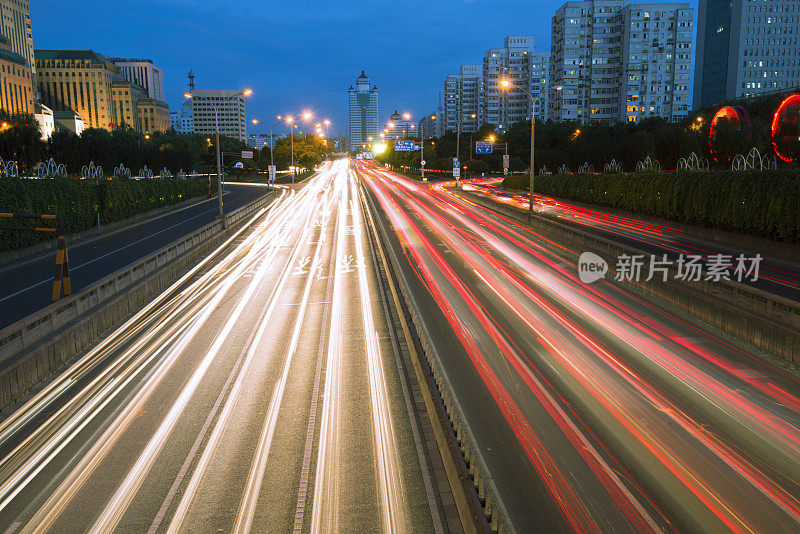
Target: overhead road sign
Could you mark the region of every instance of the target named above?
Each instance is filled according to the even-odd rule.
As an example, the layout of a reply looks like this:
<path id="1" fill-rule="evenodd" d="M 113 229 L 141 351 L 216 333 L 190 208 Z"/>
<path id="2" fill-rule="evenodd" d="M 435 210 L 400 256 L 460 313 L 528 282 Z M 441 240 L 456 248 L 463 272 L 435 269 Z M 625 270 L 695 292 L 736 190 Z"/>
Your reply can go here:
<path id="1" fill-rule="evenodd" d="M 241 156 L 242 159 L 253 159 L 253 155 L 254 155 L 253 151 L 242 151 Z"/>
<path id="2" fill-rule="evenodd" d="M 413 151 L 417 148 L 414 141 L 410 140 L 395 140 L 395 151 Z"/>
<path id="3" fill-rule="evenodd" d="M 475 145 L 475 154 L 493 154 L 493 144 L 489 141 L 476 141 Z"/>

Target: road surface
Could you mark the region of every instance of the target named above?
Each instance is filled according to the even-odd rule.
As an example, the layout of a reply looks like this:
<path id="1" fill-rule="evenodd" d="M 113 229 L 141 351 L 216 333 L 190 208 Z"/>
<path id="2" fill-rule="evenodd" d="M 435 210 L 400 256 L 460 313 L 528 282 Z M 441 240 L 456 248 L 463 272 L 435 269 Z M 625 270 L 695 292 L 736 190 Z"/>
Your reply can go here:
<path id="1" fill-rule="evenodd" d="M 20 532 L 444 532 L 439 503 L 403 376 L 390 337 L 372 258 L 364 211 L 354 175 L 345 160 L 327 166 L 298 191 L 285 190 L 251 231 L 237 232 L 218 260 L 203 263 L 72 364 L 0 424 L 0 531 Z"/>
<path id="2" fill-rule="evenodd" d="M 218 213 L 218 202 L 216 197 L 184 208 L 166 212 L 153 218 L 94 239 L 72 244 L 68 243 L 72 291 L 77 292 L 110 274 L 136 261 L 214 221 Z M 0 329 L 5 327 L 51 304 L 51 300 L 55 253 L 39 254 L 31 259 L 0 266 Z M 223 199 L 225 212 L 230 212 L 263 196 L 268 190 L 261 184 L 248 184 L 226 183 Z"/>
<path id="3" fill-rule="evenodd" d="M 675 262 L 679 254 L 700 256 L 707 258 L 713 254 L 729 255 L 736 259 L 742 253 L 747 259 L 759 253 L 764 257 L 760 265 L 758 279 L 754 281 L 747 277 L 743 279 L 744 284 L 781 296 L 800 301 L 800 265 L 789 260 L 772 256 L 759 251 L 739 248 L 723 243 L 692 235 L 670 224 L 661 225 L 619 215 L 601 207 L 584 205 L 543 196 L 537 194 L 534 199 L 537 209 L 570 224 L 579 226 L 588 232 L 660 257 L 664 253 Z M 500 179 L 475 179 L 466 181 L 463 187 L 467 190 L 484 195 L 496 201 L 527 210 L 530 203 L 527 194 L 502 188 Z"/>
<path id="4" fill-rule="evenodd" d="M 358 163 L 368 196 L 409 285 L 427 336 L 465 416 L 514 528 L 519 532 L 799 532 L 800 526 L 800 385 L 798 376 L 763 362 L 747 350 L 606 281 L 582 285 L 573 264 L 544 248 L 538 237 L 525 227 L 439 189 L 391 174 L 371 163 Z"/>

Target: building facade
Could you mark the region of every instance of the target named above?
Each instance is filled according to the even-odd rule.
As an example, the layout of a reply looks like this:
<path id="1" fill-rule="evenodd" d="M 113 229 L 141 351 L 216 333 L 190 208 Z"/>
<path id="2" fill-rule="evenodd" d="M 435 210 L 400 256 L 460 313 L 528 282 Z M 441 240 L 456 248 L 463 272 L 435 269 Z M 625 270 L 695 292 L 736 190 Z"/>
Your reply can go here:
<path id="1" fill-rule="evenodd" d="M 147 98 L 147 95 L 143 87 L 125 80 L 114 80 L 111 85 L 112 103 L 116 120 L 113 127 L 127 127 L 140 131 L 138 120 L 138 104 L 141 99 Z"/>
<path id="2" fill-rule="evenodd" d="M 531 53 L 531 72 L 530 91 L 534 99 L 534 112 L 536 119 L 546 121 L 549 116 L 549 96 L 548 88 L 550 51 L 535 51 Z"/>
<path id="3" fill-rule="evenodd" d="M 207 134 L 216 134 L 215 111 L 215 105 L 218 115 L 219 130 L 220 134 L 246 142 L 247 138 L 245 111 L 245 97 L 237 90 L 196 90 L 191 93 L 196 98 L 192 98 L 192 121 L 194 133 Z"/>
<path id="4" fill-rule="evenodd" d="M 622 27 L 622 48 L 621 75 L 619 81 L 619 111 L 618 120 L 622 122 L 635 122 L 646 117 L 660 117 L 676 122 L 686 118 L 691 109 L 690 97 L 691 53 L 693 34 L 693 11 L 687 3 L 674 4 L 629 4 L 620 11 Z"/>
<path id="5" fill-rule="evenodd" d="M 800 31 L 800 3 L 796 0 L 700 0 L 699 5 L 693 103 L 694 108 L 712 105 L 728 100 L 792 88 L 800 86 L 800 47 L 798 42 Z"/>
<path id="6" fill-rule="evenodd" d="M 22 113 L 29 114 L 35 114 L 33 84 L 33 73 L 27 60 L 22 56 L 12 51 L 10 41 L 4 36 L 0 35 L 0 109 L 10 114 Z"/>
<path id="7" fill-rule="evenodd" d="M 186 134 L 194 133 L 192 103 L 191 99 L 183 102 L 179 111 L 172 111 L 170 114 L 170 120 L 171 126 L 176 132 Z"/>
<path id="8" fill-rule="evenodd" d="M 443 136 L 446 132 L 446 116 L 444 110 L 440 108 L 435 111 L 428 114 L 420 119 L 418 126 L 426 139 L 434 137 L 438 138 Z"/>
<path id="9" fill-rule="evenodd" d="M 534 49 L 534 35 L 509 35 L 505 39 L 503 48 L 490 48 L 483 56 L 483 82 L 485 97 L 485 121 L 497 127 L 501 132 L 507 130 L 512 124 L 530 119 L 530 98 L 520 89 L 531 90 L 532 56 Z M 509 80 L 513 85 L 505 91 L 500 84 L 501 79 Z"/>
<path id="10" fill-rule="evenodd" d="M 164 132 L 170 129 L 170 113 L 169 106 L 165 103 L 159 100 L 147 97 L 139 100 L 137 104 L 138 130 L 145 135 L 149 135 L 158 132 Z"/>
<path id="11" fill-rule="evenodd" d="M 582 123 L 627 121 L 634 122 L 646 117 L 656 116 L 678 121 L 688 114 L 689 65 L 691 52 L 693 11 L 688 4 L 628 4 L 623 0 L 567 1 L 552 18 L 552 46 L 550 62 L 549 99 L 549 117 L 556 121 L 575 120 Z"/>
<path id="12" fill-rule="evenodd" d="M 460 65 L 460 73 L 447 76 L 444 83 L 444 110 L 445 122 L 443 126 L 444 130 L 467 132 L 477 131 L 485 117 L 485 105 L 483 74 L 483 65 Z"/>
<path id="13" fill-rule="evenodd" d="M 363 70 L 361 74 L 356 80 L 355 87 L 351 86 L 348 90 L 349 118 L 349 150 L 358 150 L 371 141 L 369 139 L 378 140 L 378 101 L 379 91 L 376 86 L 372 86 L 369 78 Z"/>
<path id="14" fill-rule="evenodd" d="M 111 58 L 111 60 L 119 69 L 123 77 L 130 82 L 138 85 L 144 88 L 148 97 L 162 102 L 166 102 L 166 95 L 164 85 L 164 76 L 163 69 L 154 65 L 152 59 L 137 59 Z"/>
<path id="15" fill-rule="evenodd" d="M 407 119 L 396 110 L 388 119 L 383 131 L 385 139 L 390 140 L 399 139 L 418 136 L 417 125 Z"/>
<path id="16" fill-rule="evenodd" d="M 49 108 L 41 104 L 35 104 L 35 112 L 34 116 L 39 124 L 42 137 L 41 135 L 42 140 L 46 140 L 50 138 L 54 132 L 56 127 L 54 115 L 53 111 Z"/>
<path id="17" fill-rule="evenodd" d="M 35 68 L 29 0 L 0 0 L 0 33 L 7 39 L 10 46 L 10 51 L 24 58 L 35 77 Z"/>
<path id="18" fill-rule="evenodd" d="M 102 55 L 91 50 L 35 50 L 35 57 L 37 74 L 36 79 L 41 102 L 55 112 L 72 111 L 80 116 L 86 128 L 97 128 L 112 129 L 118 123 L 112 97 L 112 83 L 122 79 L 117 67 Z"/>

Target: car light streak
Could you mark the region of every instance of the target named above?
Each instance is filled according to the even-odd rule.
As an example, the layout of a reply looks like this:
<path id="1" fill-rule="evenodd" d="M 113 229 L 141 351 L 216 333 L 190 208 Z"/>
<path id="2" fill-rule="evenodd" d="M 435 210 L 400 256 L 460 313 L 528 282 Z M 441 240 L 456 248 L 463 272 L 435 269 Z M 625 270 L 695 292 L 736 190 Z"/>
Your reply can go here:
<path id="1" fill-rule="evenodd" d="M 450 194 L 439 186 L 426 187 L 375 168 L 362 167 L 365 180 L 393 227 L 413 269 L 439 305 L 525 450 L 537 440 L 513 402 L 526 402 L 519 392 L 511 402 L 497 385 L 491 353 L 497 349 L 521 377 L 632 524 L 637 516 L 649 518 L 637 499 L 644 498 L 651 510 L 657 505 L 646 495 L 636 498 L 627 488 L 644 491 L 636 479 L 644 471 L 668 473 L 697 499 L 691 519 L 704 528 L 724 527 L 733 531 L 752 532 L 772 528 L 794 530 L 800 526 L 800 440 L 797 389 L 776 383 L 775 378 L 797 387 L 797 379 L 756 361 L 752 356 L 606 282 L 588 286 L 578 282 L 574 272 L 563 267 L 565 261 L 536 242 L 540 235 Z M 587 514 L 576 503 L 598 501 L 599 496 L 576 493 L 557 473 L 573 467 L 539 454 L 528 455 L 570 526 L 584 531 L 596 527 L 597 510 Z M 547 358 L 523 356 L 497 321 L 510 314 L 522 322 L 546 351 Z M 611 452 L 605 446 L 601 455 L 592 444 L 599 438 L 580 421 L 580 415 L 602 422 L 611 434 L 617 424 L 634 439 L 624 443 L 615 438 Z M 494 303 L 487 309 L 469 289 L 467 279 L 448 268 L 450 263 L 464 264 L 503 306 L 498 317 Z M 606 462 L 610 454 L 622 451 L 635 471 L 619 478 L 620 466 Z M 726 350 L 764 371 L 759 373 L 728 360 L 717 351 Z M 657 236 L 663 229 L 639 225 L 637 232 Z M 554 396 L 553 388 L 569 390 L 572 400 Z M 581 400 L 571 418 L 561 407 Z M 553 383 L 545 377 L 541 364 L 555 373 Z M 712 416 L 718 432 L 703 421 Z M 429 241 L 422 228 L 428 228 L 434 237 Z M 664 484 L 674 495 L 678 486 Z M 671 522 L 658 510 L 659 521 Z M 648 521 L 647 528 L 658 529 L 657 523 Z M 454 255 L 445 258 L 442 247 Z"/>

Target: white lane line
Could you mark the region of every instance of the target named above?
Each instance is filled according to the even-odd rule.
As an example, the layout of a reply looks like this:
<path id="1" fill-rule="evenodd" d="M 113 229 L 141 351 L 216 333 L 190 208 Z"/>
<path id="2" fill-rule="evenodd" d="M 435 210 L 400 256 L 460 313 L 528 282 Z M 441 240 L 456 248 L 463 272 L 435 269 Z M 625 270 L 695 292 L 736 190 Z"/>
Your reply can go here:
<path id="1" fill-rule="evenodd" d="M 234 272 L 234 276 L 220 279 L 220 285 L 211 301 L 203 309 L 203 314 L 192 320 L 190 327 L 181 337 L 178 344 L 171 349 L 167 356 L 159 365 L 159 369 L 128 405 L 115 425 L 110 427 L 78 464 L 28 524 L 24 531 L 41 531 L 46 529 L 57 517 L 77 493 L 100 462 L 126 429 L 146 400 L 177 359 L 182 348 L 194 334 L 213 308 L 221 301 L 236 278 L 235 274 L 247 265 L 243 263 Z M 58 449 L 47 459 L 48 463 L 88 422 L 99 411 L 90 411 L 91 417 L 84 421 L 76 431 L 59 445 Z M 245 240 L 228 258 L 250 247 Z M 77 421 L 86 415 L 85 407 L 73 419 Z M 51 441 L 58 444 L 61 438 L 57 434 Z M 43 468 L 43 464 L 28 479 L 26 483 Z M 210 257 L 200 263 L 199 267 L 209 261 Z M 246 254 L 255 255 L 256 251 L 250 250 Z M 109 402 L 113 395 L 109 395 L 104 404 Z M 227 242 L 232 240 L 241 232 L 237 232 Z"/>
<path id="2" fill-rule="evenodd" d="M 289 260 L 285 263 L 278 282 L 272 291 L 265 315 L 258 327 L 256 335 L 248 348 L 247 356 L 212 432 L 167 530 L 168 534 L 182 531 L 182 525 L 194 500 L 203 477 L 220 442 L 223 432 L 236 404 L 237 399 L 244 385 L 247 372 L 256 356 L 260 344 L 270 324 L 270 320 L 279 302 L 278 296 L 282 295 L 284 287 L 290 278 L 292 267 L 296 262 L 305 239 L 297 239 Z M 308 205 L 305 212 L 298 211 L 294 214 L 302 214 L 304 218 L 302 237 L 306 235 L 312 227 L 310 221 L 314 213 L 313 205 Z"/>
<path id="3" fill-rule="evenodd" d="M 345 192 L 341 190 L 345 180 L 336 180 L 334 194 L 339 194 L 339 203 L 336 227 L 336 235 L 335 270 L 331 303 L 331 322 L 330 326 L 320 431 L 316 468 L 310 533 L 316 534 L 328 528 L 335 529 L 335 519 L 338 513 L 338 504 L 335 498 L 338 494 L 337 459 L 339 444 L 339 393 L 341 377 L 342 315 L 342 271 L 345 246 L 346 212 Z"/>
<path id="4" fill-rule="evenodd" d="M 212 209 L 180 222 L 151 234 L 145 237 L 118 248 L 81 264 L 74 266 L 70 265 L 70 271 L 71 273 L 84 267 L 138 244 L 153 238 L 153 237 L 173 229 L 179 226 L 183 225 L 192 220 L 215 211 Z M 52 283 L 52 277 L 48 279 L 35 283 L 6 296 L 0 298 L 0 302 L 4 301 L 19 295 L 44 284 Z M 187 209 L 195 206 L 191 206 L 183 209 Z"/>
<path id="5" fill-rule="evenodd" d="M 14 522 L 5 530 L 4 534 L 14 534 L 19 528 L 22 524 L 21 522 Z"/>
<path id="6" fill-rule="evenodd" d="M 325 339 L 325 327 L 328 323 L 329 313 L 327 304 L 331 303 L 332 277 L 329 276 L 327 281 L 326 296 L 323 305 L 323 313 L 321 325 L 321 333 L 319 343 L 308 422 L 301 471 L 301 476 L 298 491 L 298 496 L 295 511 L 293 534 L 302 534 L 307 501 L 311 459 L 313 452 L 314 433 L 316 429 L 317 413 L 319 402 L 319 394 L 322 371 L 322 363 L 324 359 Z M 332 253 L 328 272 L 332 272 L 335 268 L 335 257 Z"/>
<path id="7" fill-rule="evenodd" d="M 386 299 L 381 299 L 389 330 L 397 370 L 407 414 L 410 424 L 426 494 L 435 534 L 444 534 L 444 528 L 437 503 L 431 475 L 426 458 L 425 447 L 418 425 L 413 404 L 406 380 L 405 368 L 400 356 L 398 340 L 392 325 L 389 307 Z M 372 256 L 376 269 L 380 269 L 378 259 L 374 249 L 372 249 Z M 381 286 L 382 291 L 387 292 L 388 288 L 384 287 L 380 280 L 380 274 L 378 274 L 378 281 Z M 366 211 L 367 215 L 374 226 L 374 220 L 370 212 Z M 363 191 L 359 189 L 363 201 L 362 206 L 366 204 Z M 401 314 L 402 310 L 398 308 L 396 313 Z"/>
<path id="8" fill-rule="evenodd" d="M 310 298 L 312 284 L 315 279 L 314 273 L 319 263 L 326 227 L 322 225 L 311 263 L 311 268 L 307 270 L 307 277 L 300 306 L 295 321 L 295 325 L 281 377 L 276 386 L 268 411 L 253 461 L 235 526 L 233 531 L 237 533 L 246 533 L 250 531 L 263 480 L 267 460 L 271 447 L 278 415 L 282 403 L 292 361 L 296 351 L 300 336 L 303 331 L 305 314 Z M 333 197 L 329 196 L 322 212 L 328 212 Z M 306 229 L 307 233 L 317 225 L 310 225 Z M 312 209 L 318 213 L 320 210 Z"/>
<path id="9" fill-rule="evenodd" d="M 352 213 L 362 317 L 367 353 L 375 451 L 377 461 L 380 499 L 384 532 L 402 532 L 407 530 L 408 525 L 404 507 L 402 481 L 397 454 L 398 448 L 394 433 L 387 385 L 374 320 L 364 250 L 363 230 L 364 225 L 356 192 L 355 180 L 353 170 L 348 170 L 352 196 L 350 201 Z"/>

